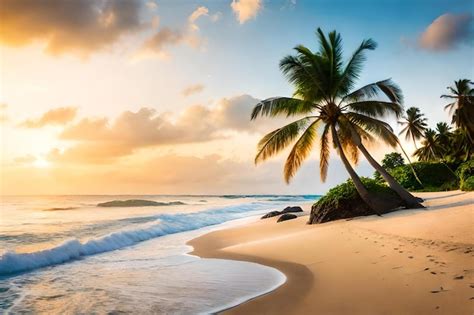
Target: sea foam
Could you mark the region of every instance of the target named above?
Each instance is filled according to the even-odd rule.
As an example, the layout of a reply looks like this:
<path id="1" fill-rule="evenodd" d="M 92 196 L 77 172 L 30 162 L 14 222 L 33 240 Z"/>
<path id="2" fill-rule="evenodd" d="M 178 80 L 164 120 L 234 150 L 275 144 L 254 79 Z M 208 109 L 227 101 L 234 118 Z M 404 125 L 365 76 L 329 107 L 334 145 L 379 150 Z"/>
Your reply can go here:
<path id="1" fill-rule="evenodd" d="M 27 271 L 66 262 L 87 256 L 119 249 L 136 244 L 140 242 L 166 235 L 193 230 L 222 223 L 233 219 L 237 219 L 249 215 L 249 211 L 253 211 L 260 208 L 258 204 L 252 203 L 253 204 L 226 207 L 212 210 L 192 213 L 168 214 L 155 215 L 155 221 L 140 228 L 116 231 L 101 237 L 90 239 L 82 242 L 77 239 L 70 239 L 52 248 L 29 253 L 17 253 L 12 251 L 8 251 L 0 255 L 0 276 Z M 256 214 L 262 211 L 255 211 Z"/>

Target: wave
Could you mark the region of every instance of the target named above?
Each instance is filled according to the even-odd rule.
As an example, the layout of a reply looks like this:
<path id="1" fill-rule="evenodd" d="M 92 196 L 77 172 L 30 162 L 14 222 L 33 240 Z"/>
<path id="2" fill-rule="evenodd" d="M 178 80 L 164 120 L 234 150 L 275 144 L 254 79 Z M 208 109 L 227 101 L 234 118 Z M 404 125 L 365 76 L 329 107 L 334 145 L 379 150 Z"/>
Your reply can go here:
<path id="1" fill-rule="evenodd" d="M 134 199 L 130 199 L 132 200 L 115 200 L 97 204 L 98 207 L 136 207 L 157 206 L 163 206 L 180 205 L 184 205 L 186 204 L 180 201 L 164 202 L 159 202 L 148 200 Z"/>
<path id="2" fill-rule="evenodd" d="M 3 276 L 67 262 L 73 260 L 79 259 L 87 256 L 120 249 L 144 241 L 170 234 L 194 230 L 201 228 L 226 222 L 227 221 L 244 217 L 251 213 L 257 214 L 263 205 L 256 203 L 246 205 L 232 206 L 194 213 L 170 214 L 163 214 L 154 216 L 156 223 L 148 223 L 145 227 L 129 230 L 124 230 L 111 233 L 104 236 L 92 239 L 82 242 L 77 239 L 70 239 L 55 247 L 30 253 L 19 253 L 8 251 L 0 255 L 0 276 Z"/>

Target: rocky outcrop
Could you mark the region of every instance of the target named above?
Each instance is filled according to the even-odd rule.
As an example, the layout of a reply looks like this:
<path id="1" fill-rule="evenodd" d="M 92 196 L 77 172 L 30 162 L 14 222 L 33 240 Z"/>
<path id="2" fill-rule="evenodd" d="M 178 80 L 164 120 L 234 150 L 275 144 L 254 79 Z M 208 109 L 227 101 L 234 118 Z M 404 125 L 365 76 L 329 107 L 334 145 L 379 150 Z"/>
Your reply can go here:
<path id="1" fill-rule="evenodd" d="M 342 219 L 353 218 L 353 217 L 374 215 L 374 211 L 356 194 L 355 196 L 338 200 L 337 203 L 323 202 L 317 202 L 312 206 L 308 224 L 317 224 Z M 377 195 L 377 198 L 382 198 L 387 206 L 386 210 L 381 213 L 383 214 L 394 211 L 404 205 L 401 199 L 391 194 Z"/>
<path id="2" fill-rule="evenodd" d="M 268 213 L 261 217 L 261 219 L 264 219 L 277 216 L 280 215 L 290 213 L 294 213 L 303 212 L 302 208 L 298 206 L 289 206 L 287 207 L 281 211 L 272 211 Z"/>
<path id="3" fill-rule="evenodd" d="M 297 218 L 298 217 L 294 214 L 290 213 L 284 213 L 286 214 L 282 214 L 277 221 L 277 223 L 293 219 Z"/>

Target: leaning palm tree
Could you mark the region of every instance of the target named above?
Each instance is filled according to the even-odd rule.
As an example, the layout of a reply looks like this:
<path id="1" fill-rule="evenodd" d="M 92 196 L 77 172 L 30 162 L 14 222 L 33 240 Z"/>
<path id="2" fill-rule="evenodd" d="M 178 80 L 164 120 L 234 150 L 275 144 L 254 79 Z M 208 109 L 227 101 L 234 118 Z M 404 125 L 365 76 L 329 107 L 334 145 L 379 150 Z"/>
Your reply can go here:
<path id="1" fill-rule="evenodd" d="M 376 137 L 393 146 L 397 144 L 397 138 L 388 124 L 378 118 L 391 114 L 400 117 L 402 110 L 402 95 L 400 89 L 389 79 L 376 82 L 354 90 L 354 85 L 361 72 L 366 50 L 376 49 L 376 44 L 372 39 L 364 40 L 352 55 L 347 63 L 343 62 L 341 37 L 336 31 L 330 32 L 327 38 L 319 27 L 316 33 L 319 41 L 319 50 L 314 52 L 302 45 L 295 47 L 296 54 L 283 58 L 280 63 L 281 70 L 295 87 L 294 97 L 278 97 L 266 99 L 255 106 L 250 119 L 255 119 L 259 116 L 305 116 L 268 134 L 260 140 L 255 162 L 259 163 L 280 152 L 296 140 L 285 163 L 284 172 L 285 181 L 289 182 L 311 151 L 317 137 L 320 137 L 320 175 L 323 182 L 326 178 L 329 161 L 331 139 L 361 198 L 377 213 L 385 209 L 385 203 L 369 193 L 354 170 L 349 160 L 356 164 L 360 150 L 375 169 L 380 172 L 392 189 L 398 193 L 408 207 L 420 207 L 418 200 L 397 183 L 366 150 L 364 143 L 374 142 Z M 388 100 L 380 100 L 379 97 L 384 95 Z"/>
<path id="2" fill-rule="evenodd" d="M 419 108 L 411 107 L 406 110 L 406 113 L 403 118 L 403 121 L 399 121 L 399 124 L 403 126 L 403 128 L 400 132 L 399 135 L 405 134 L 405 139 L 409 141 L 410 137 L 414 144 L 417 150 L 416 140 L 422 138 L 425 131 L 427 127 L 426 120 L 423 113 L 420 112 Z"/>
<path id="3" fill-rule="evenodd" d="M 474 143 L 474 91 L 473 87 L 474 83 L 470 80 L 466 79 L 461 79 L 455 82 L 454 87 L 447 87 L 451 94 L 449 95 L 441 95 L 441 98 L 447 98 L 454 101 L 445 106 L 445 109 L 449 109 L 449 113 L 453 113 L 452 122 L 457 127 L 466 131 L 471 143 Z"/>
<path id="4" fill-rule="evenodd" d="M 416 150 L 414 154 L 418 159 L 420 161 L 438 161 L 442 158 L 444 150 L 443 146 L 437 141 L 436 136 L 436 132 L 432 129 L 427 129 L 424 134 L 424 138 L 421 143 L 421 147 Z"/>

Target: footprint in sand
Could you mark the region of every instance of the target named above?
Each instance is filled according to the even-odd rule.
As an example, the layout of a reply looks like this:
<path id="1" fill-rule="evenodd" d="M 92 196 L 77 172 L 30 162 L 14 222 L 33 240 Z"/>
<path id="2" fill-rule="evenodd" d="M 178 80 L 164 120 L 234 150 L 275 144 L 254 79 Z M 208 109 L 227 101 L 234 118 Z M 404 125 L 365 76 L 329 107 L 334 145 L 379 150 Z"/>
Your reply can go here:
<path id="1" fill-rule="evenodd" d="M 464 276 L 462 275 L 458 275 L 453 278 L 455 280 L 460 280 L 464 279 Z"/>
<path id="2" fill-rule="evenodd" d="M 436 275 L 437 273 L 433 271 L 431 271 L 431 274 Z"/>
<path id="3" fill-rule="evenodd" d="M 413 259 L 415 257 L 411 256 L 408 256 L 409 259 Z"/>

